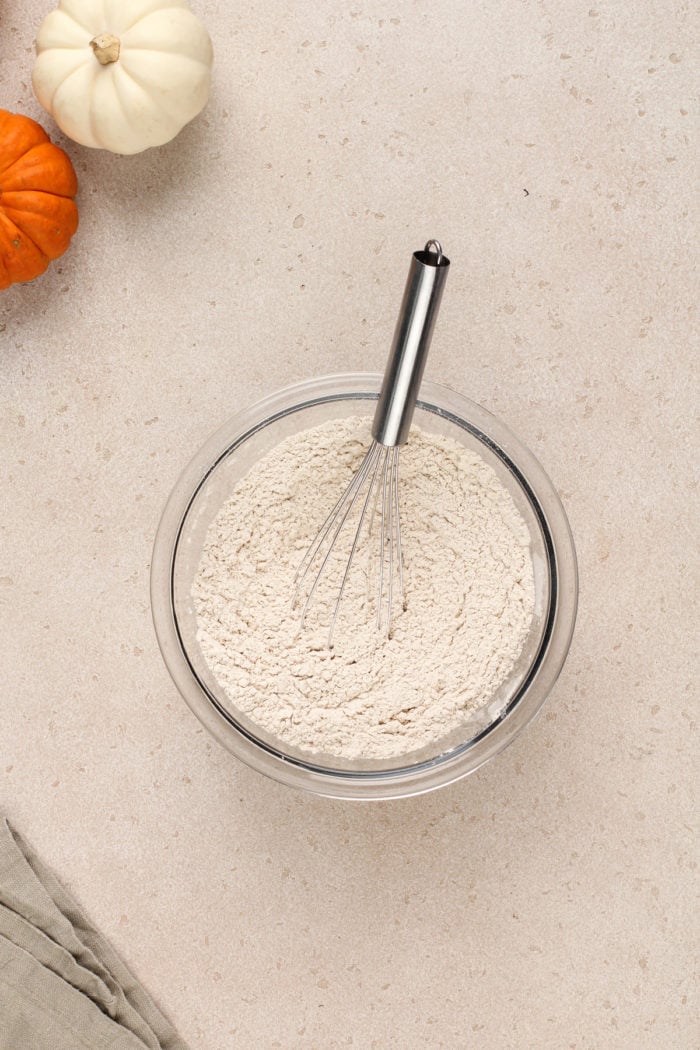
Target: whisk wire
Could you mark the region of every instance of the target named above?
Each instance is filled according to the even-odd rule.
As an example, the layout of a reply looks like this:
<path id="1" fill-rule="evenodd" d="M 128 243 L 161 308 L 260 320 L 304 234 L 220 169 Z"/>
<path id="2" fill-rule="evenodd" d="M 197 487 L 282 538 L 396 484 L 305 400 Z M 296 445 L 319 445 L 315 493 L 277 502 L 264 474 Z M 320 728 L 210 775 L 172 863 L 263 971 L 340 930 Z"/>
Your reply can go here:
<path id="1" fill-rule="evenodd" d="M 355 474 L 350 484 L 344 491 L 317 532 L 296 571 L 293 581 L 295 588 L 292 603 L 292 609 L 296 604 L 300 589 L 319 550 L 332 527 L 340 510 L 353 491 L 363 483 L 367 460 L 374 447 L 374 442 L 365 457 L 361 466 Z"/>
<path id="2" fill-rule="evenodd" d="M 301 614 L 301 626 L 303 627 L 308 609 L 340 533 L 358 498 L 365 480 L 374 465 L 375 458 L 380 459 L 379 446 L 375 441 L 368 451 L 359 470 L 320 531 L 321 535 L 312 545 L 310 558 L 297 584 L 292 607 L 294 607 L 301 587 L 324 543 L 329 533 L 334 532 L 305 602 Z"/>
<path id="3" fill-rule="evenodd" d="M 389 483 L 387 487 L 388 519 L 389 559 L 388 605 L 387 609 L 386 636 L 388 637 L 390 633 L 393 592 L 394 560 L 394 534 L 393 511 L 392 485 L 393 481 L 393 461 L 394 457 L 392 452 L 391 459 L 391 465 L 389 469 Z"/>
<path id="4" fill-rule="evenodd" d="M 403 563 L 401 536 L 401 527 L 399 493 L 399 449 L 395 448 L 393 454 L 392 475 L 395 515 L 395 529 L 399 584 L 401 603 L 403 606 L 404 598 Z"/>
<path id="5" fill-rule="evenodd" d="M 330 620 L 327 645 L 332 648 L 332 639 L 356 554 L 366 529 L 370 562 L 367 574 L 368 582 L 378 577 L 376 618 L 377 628 L 389 634 L 395 594 L 394 576 L 398 573 L 398 585 L 403 601 L 403 571 L 398 482 L 399 449 L 385 446 L 373 440 L 358 470 L 317 533 L 296 572 L 292 608 L 296 607 L 306 580 L 313 574 L 313 579 L 303 604 L 300 621 L 303 628 L 308 610 L 339 538 L 355 507 L 359 505 L 359 515 Z M 375 515 L 381 516 L 377 539 L 373 542 Z"/>
<path id="6" fill-rule="evenodd" d="M 377 629 L 381 630 L 382 620 L 382 614 L 384 595 L 384 573 L 386 542 L 386 512 L 387 472 L 388 454 L 384 459 L 380 485 L 381 489 L 381 499 L 382 503 L 379 548 L 379 583 L 377 609 Z"/>
<path id="7" fill-rule="evenodd" d="M 378 546 L 378 581 L 376 624 L 380 631 L 385 624 L 387 637 L 389 636 L 395 596 L 394 589 L 396 576 L 398 576 L 398 589 L 402 605 L 404 597 L 403 564 L 399 494 L 399 470 L 400 448 L 387 448 L 380 480 L 377 486 L 373 511 L 381 503 L 381 525 Z M 372 525 L 370 521 L 370 536 L 372 531 Z"/>
<path id="8" fill-rule="evenodd" d="M 368 472 L 370 455 L 374 450 L 374 443 L 367 452 L 360 467 L 316 534 L 296 572 L 294 579 L 295 588 L 292 607 L 296 604 L 300 589 L 319 551 L 337 519 L 339 512 L 355 490 L 361 487 Z"/>
<path id="9" fill-rule="evenodd" d="M 381 458 L 381 451 L 376 457 L 368 489 L 362 508 L 358 524 L 354 535 L 353 542 L 342 579 L 337 599 L 335 603 L 332 620 L 329 628 L 328 643 L 329 649 L 332 644 L 332 638 L 340 606 L 344 593 L 346 584 L 354 557 L 360 538 L 368 507 L 370 503 Z M 370 451 L 374 451 L 374 445 L 379 450 L 379 445 L 373 441 L 373 447 Z M 370 520 L 370 534 L 371 532 L 371 518 Z"/>

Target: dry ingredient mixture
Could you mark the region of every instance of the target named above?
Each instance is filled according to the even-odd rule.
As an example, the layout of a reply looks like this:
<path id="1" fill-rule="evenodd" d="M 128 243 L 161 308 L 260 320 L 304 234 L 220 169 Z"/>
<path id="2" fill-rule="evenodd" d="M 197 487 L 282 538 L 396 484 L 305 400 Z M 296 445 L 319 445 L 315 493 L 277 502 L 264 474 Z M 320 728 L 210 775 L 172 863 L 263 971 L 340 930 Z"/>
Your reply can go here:
<path id="1" fill-rule="evenodd" d="M 291 610 L 294 575 L 308 545 L 361 462 L 368 444 L 369 420 L 349 418 L 327 422 L 285 439 L 255 465 L 237 485 L 208 530 L 193 590 L 200 651 L 234 707 L 289 747 L 346 759 L 392 759 L 436 742 L 480 709 L 510 676 L 528 634 L 535 605 L 534 576 L 527 528 L 511 497 L 491 467 L 452 439 L 414 429 L 401 454 L 400 488 L 405 600 L 396 602 L 389 639 L 375 628 L 376 588 L 369 548 L 358 550 L 329 650 L 327 627 L 353 532 L 342 533 L 335 571 L 325 572 L 302 631 L 298 613 Z"/>

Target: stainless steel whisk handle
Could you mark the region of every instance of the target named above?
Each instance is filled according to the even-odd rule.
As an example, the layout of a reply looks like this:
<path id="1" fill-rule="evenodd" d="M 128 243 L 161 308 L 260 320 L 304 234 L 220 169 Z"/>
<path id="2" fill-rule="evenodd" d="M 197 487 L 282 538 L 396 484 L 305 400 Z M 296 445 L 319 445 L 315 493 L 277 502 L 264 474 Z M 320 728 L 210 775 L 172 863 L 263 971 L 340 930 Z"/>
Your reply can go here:
<path id="1" fill-rule="evenodd" d="M 393 340 L 372 425 L 372 435 L 376 441 L 387 447 L 394 447 L 404 444 L 408 437 L 450 261 L 443 253 L 439 241 L 429 240 L 423 250 L 416 251 L 413 255 Z"/>

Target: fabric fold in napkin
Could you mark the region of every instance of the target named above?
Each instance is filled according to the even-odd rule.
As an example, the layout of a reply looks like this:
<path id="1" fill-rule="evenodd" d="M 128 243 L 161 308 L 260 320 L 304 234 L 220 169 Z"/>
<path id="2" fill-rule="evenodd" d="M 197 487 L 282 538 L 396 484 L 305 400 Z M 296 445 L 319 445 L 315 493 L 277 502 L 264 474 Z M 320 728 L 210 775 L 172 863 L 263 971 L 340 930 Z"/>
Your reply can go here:
<path id="1" fill-rule="evenodd" d="M 4 818 L 0 816 L 0 1050 L 188 1050 L 152 1000 L 101 935 L 92 926 L 75 901 Z"/>

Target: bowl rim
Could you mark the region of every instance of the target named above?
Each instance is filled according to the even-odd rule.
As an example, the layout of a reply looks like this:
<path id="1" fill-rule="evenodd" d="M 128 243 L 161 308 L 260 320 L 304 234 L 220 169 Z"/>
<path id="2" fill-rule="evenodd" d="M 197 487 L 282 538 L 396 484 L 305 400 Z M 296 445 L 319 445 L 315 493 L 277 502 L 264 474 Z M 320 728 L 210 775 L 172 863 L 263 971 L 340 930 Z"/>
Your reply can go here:
<path id="1" fill-rule="evenodd" d="M 382 378 L 380 373 L 344 373 L 305 380 L 275 391 L 229 418 L 205 441 L 180 474 L 166 502 L 155 537 L 150 576 L 151 609 L 156 638 L 168 672 L 193 713 L 221 744 L 252 768 L 280 782 L 324 796 L 347 799 L 390 799 L 425 793 L 465 777 L 499 754 L 536 716 L 553 687 L 566 660 L 575 624 L 578 599 L 578 568 L 572 533 L 561 500 L 539 461 L 497 417 L 453 389 L 424 379 L 417 405 L 463 427 L 490 449 L 514 476 L 539 521 L 547 554 L 550 601 L 543 635 L 535 658 L 518 690 L 499 717 L 461 747 L 414 766 L 368 771 L 333 770 L 288 756 L 254 737 L 234 720 L 197 677 L 181 637 L 175 611 L 173 583 L 178 544 L 190 507 L 203 485 L 222 460 L 261 429 L 282 417 L 323 402 L 377 398 Z"/>

